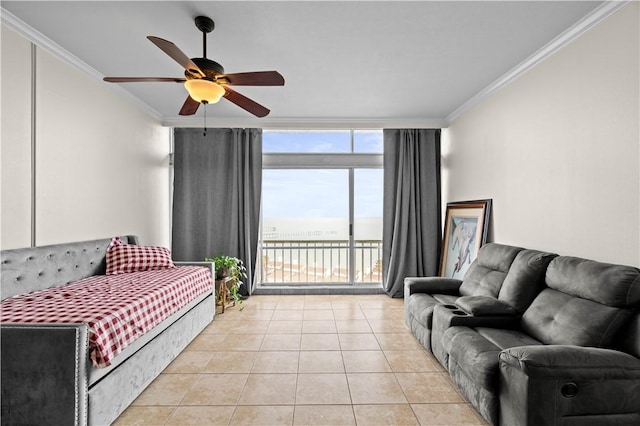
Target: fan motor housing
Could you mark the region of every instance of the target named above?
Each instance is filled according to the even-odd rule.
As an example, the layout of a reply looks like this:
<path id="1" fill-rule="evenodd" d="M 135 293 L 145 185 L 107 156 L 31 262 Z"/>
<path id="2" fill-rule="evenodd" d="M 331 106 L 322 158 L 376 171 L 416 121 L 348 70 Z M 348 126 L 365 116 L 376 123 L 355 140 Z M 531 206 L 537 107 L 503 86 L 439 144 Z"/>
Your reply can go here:
<path id="1" fill-rule="evenodd" d="M 200 69 L 205 75 L 207 79 L 215 80 L 218 75 L 224 74 L 224 70 L 223 66 L 216 62 L 206 58 L 190 58 Z M 193 73 L 186 69 L 185 73 L 185 77 L 188 79 L 200 78 L 196 71 Z"/>

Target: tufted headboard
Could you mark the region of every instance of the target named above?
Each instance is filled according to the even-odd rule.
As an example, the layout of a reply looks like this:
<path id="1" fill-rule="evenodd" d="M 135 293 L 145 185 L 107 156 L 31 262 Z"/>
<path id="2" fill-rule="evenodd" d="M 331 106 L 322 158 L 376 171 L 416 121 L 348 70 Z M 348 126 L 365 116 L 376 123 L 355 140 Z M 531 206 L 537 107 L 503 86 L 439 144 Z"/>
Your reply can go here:
<path id="1" fill-rule="evenodd" d="M 67 283 L 91 276 L 104 274 L 106 270 L 106 250 L 112 238 L 95 240 L 59 244 L 37 247 L 6 250 L 0 251 L 0 300 L 31 291 L 60 286 Z M 132 235 L 120 237 L 122 241 L 129 244 L 138 244 L 138 238 Z"/>

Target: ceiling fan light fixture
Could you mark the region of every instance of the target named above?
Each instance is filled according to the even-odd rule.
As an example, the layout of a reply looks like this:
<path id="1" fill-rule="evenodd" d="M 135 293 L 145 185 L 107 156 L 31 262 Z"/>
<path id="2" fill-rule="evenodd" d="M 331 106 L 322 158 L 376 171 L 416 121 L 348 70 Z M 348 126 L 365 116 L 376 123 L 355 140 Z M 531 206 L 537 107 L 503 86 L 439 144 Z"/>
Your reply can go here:
<path id="1" fill-rule="evenodd" d="M 212 103 L 217 103 L 225 93 L 224 88 L 220 85 L 205 79 L 189 79 L 184 84 L 191 98 L 198 102 L 211 104 Z"/>

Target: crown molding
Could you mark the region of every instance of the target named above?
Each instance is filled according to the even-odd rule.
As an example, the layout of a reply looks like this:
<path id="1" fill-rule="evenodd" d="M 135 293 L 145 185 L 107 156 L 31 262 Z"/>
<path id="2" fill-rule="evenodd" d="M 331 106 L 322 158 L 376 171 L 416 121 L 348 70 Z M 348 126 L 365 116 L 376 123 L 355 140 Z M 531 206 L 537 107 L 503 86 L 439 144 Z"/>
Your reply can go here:
<path id="1" fill-rule="evenodd" d="M 0 6 L 0 22 L 13 30 L 40 48 L 58 58 L 93 79 L 102 83 L 112 91 L 125 98 L 135 106 L 159 122 L 163 119 L 162 115 L 147 105 L 147 104 L 118 85 L 114 84 L 107 84 L 103 82 L 103 75 L 55 42 L 8 11 Z"/>
<path id="2" fill-rule="evenodd" d="M 629 3 L 631 0 L 622 1 L 605 1 L 582 19 L 522 62 L 479 92 L 457 108 L 445 118 L 387 118 L 373 119 L 351 118 L 272 118 L 256 119 L 251 117 L 243 118 L 207 118 L 207 127 L 260 127 L 266 129 L 298 129 L 303 128 L 328 129 L 415 128 L 446 128 L 461 115 L 507 85 L 532 68 Z M 102 83 L 103 75 L 34 28 L 0 6 L 0 21 L 39 47 L 69 64 L 91 78 Z M 163 125 L 169 127 L 201 127 L 204 123 L 203 117 L 165 117 L 119 85 L 109 83 L 106 87 L 123 97 Z"/>
<path id="3" fill-rule="evenodd" d="M 605 1 L 582 19 L 555 38 L 515 67 L 476 94 L 448 115 L 445 120 L 447 127 L 460 116 L 534 67 L 544 60 L 552 55 L 592 28 L 629 3 L 630 0 L 622 1 Z"/>

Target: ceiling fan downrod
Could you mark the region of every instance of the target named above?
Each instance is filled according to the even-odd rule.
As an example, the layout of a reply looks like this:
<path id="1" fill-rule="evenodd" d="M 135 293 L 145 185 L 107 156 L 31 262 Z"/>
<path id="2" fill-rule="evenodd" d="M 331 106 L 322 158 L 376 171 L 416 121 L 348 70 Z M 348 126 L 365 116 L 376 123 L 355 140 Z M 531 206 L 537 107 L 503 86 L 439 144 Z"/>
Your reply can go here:
<path id="1" fill-rule="evenodd" d="M 195 19 L 195 24 L 198 29 L 203 33 L 203 58 L 207 58 L 207 34 L 213 31 L 215 27 L 214 21 L 206 16 L 197 16 Z"/>

